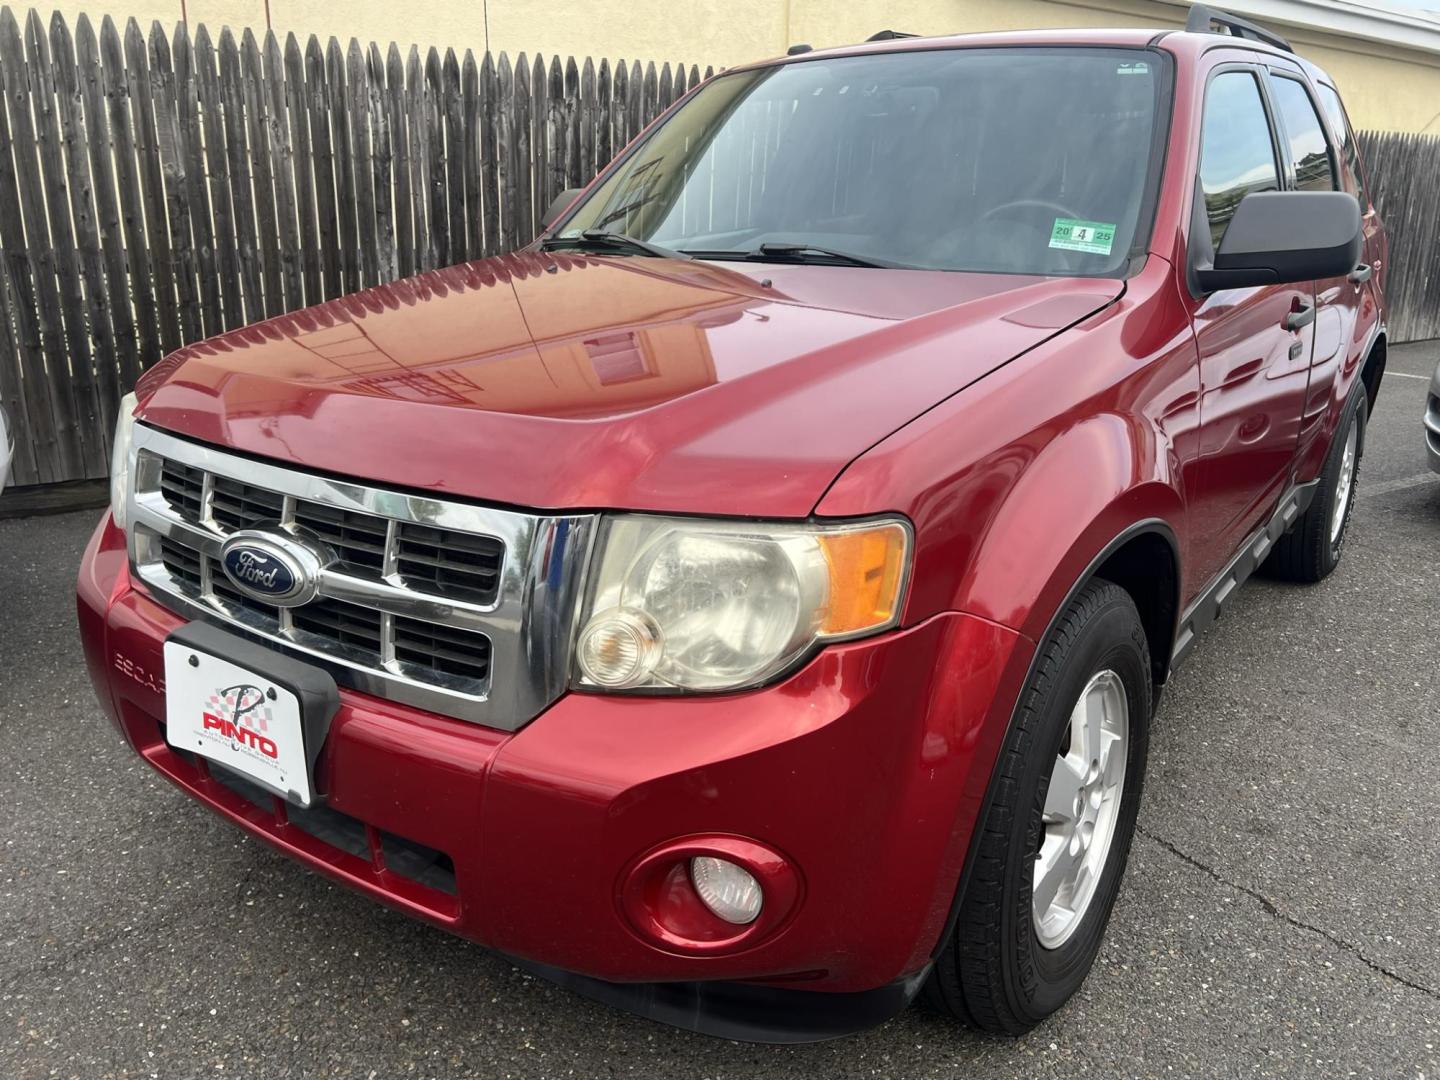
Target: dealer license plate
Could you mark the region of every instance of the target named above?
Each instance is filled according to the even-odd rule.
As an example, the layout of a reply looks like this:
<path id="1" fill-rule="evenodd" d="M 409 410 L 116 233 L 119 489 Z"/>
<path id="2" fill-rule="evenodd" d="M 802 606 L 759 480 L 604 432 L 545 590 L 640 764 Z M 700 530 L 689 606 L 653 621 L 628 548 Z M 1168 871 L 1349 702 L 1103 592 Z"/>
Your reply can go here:
<path id="1" fill-rule="evenodd" d="M 266 789 L 302 806 L 311 806 L 314 797 L 304 741 L 301 704 L 296 694 L 261 674 L 179 642 L 167 641 L 164 646 L 166 689 L 167 741 L 173 746 L 198 754 L 250 779 Z"/>

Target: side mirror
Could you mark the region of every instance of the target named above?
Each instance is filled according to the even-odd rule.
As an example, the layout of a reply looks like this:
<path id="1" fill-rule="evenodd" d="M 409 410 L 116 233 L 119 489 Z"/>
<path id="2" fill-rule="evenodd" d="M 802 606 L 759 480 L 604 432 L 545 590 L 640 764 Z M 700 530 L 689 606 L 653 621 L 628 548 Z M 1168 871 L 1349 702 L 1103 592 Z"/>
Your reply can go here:
<path id="1" fill-rule="evenodd" d="M 1361 211 L 1355 196 L 1342 192 L 1257 192 L 1243 197 L 1225 232 L 1212 265 L 1195 267 L 1195 279 L 1202 291 L 1307 281 L 1348 275 L 1356 266 L 1362 255 Z"/>
<path id="2" fill-rule="evenodd" d="M 563 190 L 552 202 L 541 219 L 541 231 L 547 230 L 563 213 L 571 205 L 584 189 L 580 188 Z"/>

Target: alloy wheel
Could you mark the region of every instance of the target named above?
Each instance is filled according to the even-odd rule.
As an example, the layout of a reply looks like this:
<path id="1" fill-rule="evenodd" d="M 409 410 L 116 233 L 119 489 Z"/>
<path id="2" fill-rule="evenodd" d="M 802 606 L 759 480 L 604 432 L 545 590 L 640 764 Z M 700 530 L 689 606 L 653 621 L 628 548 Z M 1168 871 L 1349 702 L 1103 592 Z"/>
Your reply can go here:
<path id="1" fill-rule="evenodd" d="M 1032 903 L 1035 931 L 1044 948 L 1057 949 L 1069 939 L 1084 917 L 1109 856 L 1123 792 L 1129 731 L 1129 702 L 1124 684 L 1117 672 L 1107 669 L 1090 678 L 1072 710 L 1067 738 L 1055 760 L 1044 805 L 1042 838 L 1034 865 Z"/>

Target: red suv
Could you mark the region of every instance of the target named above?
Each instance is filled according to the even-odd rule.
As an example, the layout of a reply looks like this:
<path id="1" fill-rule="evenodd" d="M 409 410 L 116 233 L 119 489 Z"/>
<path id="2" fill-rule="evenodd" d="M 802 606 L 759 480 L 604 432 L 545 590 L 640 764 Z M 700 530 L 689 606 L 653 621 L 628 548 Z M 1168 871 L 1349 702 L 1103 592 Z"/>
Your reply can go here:
<path id="1" fill-rule="evenodd" d="M 986 1031 L 1024 1032 L 1073 995 L 1093 962 L 1124 871 L 1145 778 L 1148 727 L 1164 682 L 1254 569 L 1313 583 L 1331 572 L 1342 553 L 1369 411 L 1385 368 L 1382 234 L 1334 84 L 1268 32 L 1203 9 L 1187 31 L 1053 31 L 878 42 L 748 66 L 710 79 L 669 110 L 519 253 L 421 275 L 186 347 L 144 375 L 118 426 L 112 507 L 87 549 L 79 581 L 80 629 L 99 698 L 131 746 L 169 780 L 220 815 L 325 875 L 593 996 L 696 1030 L 758 1040 L 820 1039 L 882 1020 L 918 996 Z"/>

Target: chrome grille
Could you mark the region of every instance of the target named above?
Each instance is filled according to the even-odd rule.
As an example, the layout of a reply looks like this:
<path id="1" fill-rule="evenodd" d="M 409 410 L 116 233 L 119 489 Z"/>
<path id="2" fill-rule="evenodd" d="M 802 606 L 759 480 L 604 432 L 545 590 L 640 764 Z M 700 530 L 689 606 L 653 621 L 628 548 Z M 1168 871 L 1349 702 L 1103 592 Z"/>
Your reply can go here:
<path id="1" fill-rule="evenodd" d="M 401 579 L 412 587 L 482 603 L 492 596 L 498 582 L 502 554 L 489 538 L 443 529 L 403 523 L 397 530 L 397 571 Z"/>
<path id="2" fill-rule="evenodd" d="M 158 599 L 187 616 L 219 622 L 328 668 L 341 685 L 511 731 L 534 717 L 561 693 L 567 680 L 575 610 L 594 523 L 593 516 L 543 516 L 496 510 L 319 477 L 230 454 L 138 425 L 131 468 L 130 543 L 134 571 Z M 231 585 L 219 562 L 220 547 L 232 531 L 260 527 L 281 529 L 322 541 L 332 558 L 319 575 L 319 596 L 303 606 L 283 609 L 248 596 Z"/>

